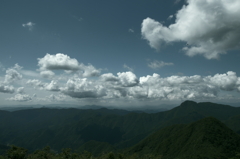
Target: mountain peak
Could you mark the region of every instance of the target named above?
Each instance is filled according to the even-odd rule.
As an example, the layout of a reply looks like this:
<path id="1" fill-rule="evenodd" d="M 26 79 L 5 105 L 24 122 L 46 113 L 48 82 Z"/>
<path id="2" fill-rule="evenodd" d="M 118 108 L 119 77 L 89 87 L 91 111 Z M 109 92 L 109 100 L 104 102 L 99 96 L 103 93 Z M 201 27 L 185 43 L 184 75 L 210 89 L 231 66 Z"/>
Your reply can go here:
<path id="1" fill-rule="evenodd" d="M 197 103 L 197 102 L 189 100 L 187 100 L 183 102 L 182 101 L 181 105 L 196 105 Z"/>
<path id="2" fill-rule="evenodd" d="M 174 125 L 161 129 L 150 136 L 146 138 L 129 150 L 130 153 L 137 153 L 148 154 L 163 155 L 162 159 L 175 158 L 177 157 L 186 159 L 205 158 L 227 158 L 236 154 L 234 153 L 239 151 L 240 141 L 239 135 L 235 133 L 221 122 L 216 119 L 212 117 L 208 117 L 187 125 Z"/>

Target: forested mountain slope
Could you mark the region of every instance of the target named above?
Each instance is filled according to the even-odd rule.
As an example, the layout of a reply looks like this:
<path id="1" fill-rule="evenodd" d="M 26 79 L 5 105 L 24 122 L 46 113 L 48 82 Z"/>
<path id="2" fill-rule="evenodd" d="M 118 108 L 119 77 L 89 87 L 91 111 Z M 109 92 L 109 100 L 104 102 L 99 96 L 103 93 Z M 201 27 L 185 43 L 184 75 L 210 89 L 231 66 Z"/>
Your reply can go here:
<path id="1" fill-rule="evenodd" d="M 94 110 L 64 109 L 54 109 L 44 108 L 25 110 L 13 111 L 15 112 L 0 111 L 0 144 L 13 144 L 33 150 L 41 148 L 47 145 L 54 149 L 59 151 L 63 148 L 70 148 L 77 149 L 85 144 L 106 143 L 105 145 L 110 144 L 112 149 L 121 149 L 132 146 L 151 134 L 164 127 L 176 124 L 187 124 L 209 116 L 214 117 L 224 123 L 236 132 L 240 132 L 240 117 L 240 108 L 211 103 L 198 103 L 191 101 L 185 101 L 179 106 L 171 110 L 153 114 L 141 113 L 137 113 L 121 110 L 98 109 Z"/>

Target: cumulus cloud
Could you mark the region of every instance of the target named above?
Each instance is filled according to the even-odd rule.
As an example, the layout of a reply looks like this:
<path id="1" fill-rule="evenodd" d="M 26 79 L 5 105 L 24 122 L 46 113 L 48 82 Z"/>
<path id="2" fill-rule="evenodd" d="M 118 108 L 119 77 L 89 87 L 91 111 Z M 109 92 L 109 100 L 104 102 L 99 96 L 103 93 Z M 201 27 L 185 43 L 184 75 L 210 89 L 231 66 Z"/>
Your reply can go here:
<path id="1" fill-rule="evenodd" d="M 102 74 L 100 77 L 101 80 L 106 81 L 116 82 L 119 81 L 118 77 L 115 76 L 111 73 L 105 73 L 107 74 Z"/>
<path id="2" fill-rule="evenodd" d="M 40 75 L 45 78 L 51 78 L 56 74 L 52 71 L 50 70 L 44 70 L 40 72 Z"/>
<path id="3" fill-rule="evenodd" d="M 114 85 L 118 86 L 127 87 L 131 87 L 136 86 L 139 82 L 139 81 L 135 74 L 131 72 L 120 72 L 116 74 L 118 75 L 116 76 L 115 76 L 111 73 L 107 73 L 100 76 L 100 79 L 103 81 L 109 82 L 113 82 L 114 84 Z"/>
<path id="4" fill-rule="evenodd" d="M 65 87 L 61 88 L 61 92 L 66 95 L 70 96 L 74 98 L 99 98 L 105 96 L 106 96 L 106 91 L 104 87 L 102 85 L 96 84 L 91 81 L 89 81 L 85 78 L 81 79 L 79 78 L 75 78 L 73 79 L 69 79 L 67 82 Z"/>
<path id="5" fill-rule="evenodd" d="M 204 82 L 203 77 L 197 75 L 193 76 L 172 76 L 164 78 L 162 78 L 157 74 L 153 74 L 153 76 L 149 76 L 143 77 L 140 78 L 140 83 L 143 87 L 147 87 L 148 89 L 148 98 L 158 98 L 166 100 L 176 100 L 197 99 L 205 99 L 217 97 L 218 92 L 217 88 L 211 85 L 210 85 L 206 82 Z"/>
<path id="6" fill-rule="evenodd" d="M 55 55 L 46 54 L 43 58 L 38 58 L 38 66 L 39 66 L 41 71 L 52 70 L 79 70 L 79 64 L 77 60 L 66 55 L 61 53 L 58 53 Z"/>
<path id="7" fill-rule="evenodd" d="M 97 69 L 93 66 L 90 64 L 86 65 L 82 64 L 81 65 L 80 64 L 81 68 L 84 72 L 83 73 L 83 77 L 88 77 L 99 76 L 101 71 Z"/>
<path id="8" fill-rule="evenodd" d="M 231 71 L 226 72 L 228 73 L 222 74 L 217 74 L 213 76 L 214 77 L 209 76 L 203 79 L 207 82 L 208 82 L 213 85 L 216 86 L 222 90 L 229 91 L 235 90 L 239 86 L 240 82 L 239 84 L 240 78 L 238 77 L 237 77 L 236 73 Z"/>
<path id="9" fill-rule="evenodd" d="M 148 62 L 148 67 L 152 68 L 153 69 L 159 69 L 165 66 L 171 66 L 175 64 L 171 63 L 166 63 L 168 62 L 153 60 L 155 61 L 153 61 L 149 63 Z"/>
<path id="10" fill-rule="evenodd" d="M 19 87 L 16 92 L 19 94 L 25 94 L 24 87 Z"/>
<path id="11" fill-rule="evenodd" d="M 60 91 L 60 85 L 59 87 L 58 82 L 53 80 L 49 83 L 45 83 L 39 80 L 35 79 L 31 80 L 28 80 L 26 83 L 31 86 L 35 89 L 45 90 L 50 91 Z"/>
<path id="12" fill-rule="evenodd" d="M 122 86 L 126 87 L 130 87 L 135 86 L 137 85 L 139 81 L 135 74 L 131 72 L 124 72 L 120 73 L 121 72 L 117 73 L 119 80 Z"/>
<path id="13" fill-rule="evenodd" d="M 14 93 L 15 91 L 14 87 L 12 86 L 10 86 L 3 84 L 0 83 L 0 92 L 3 93 Z"/>
<path id="14" fill-rule="evenodd" d="M 140 87 L 141 85 L 143 92 L 144 90 L 143 88 L 149 88 L 145 90 L 145 91 L 149 98 L 157 98 L 171 100 L 178 100 L 195 99 L 199 99 L 218 98 L 221 91 L 235 91 L 233 90 L 239 91 L 240 83 L 240 79 L 235 72 L 230 71 L 224 74 L 217 74 L 213 76 L 209 76 L 203 77 L 198 75 L 190 76 L 173 76 L 162 78 L 158 74 L 154 74 L 151 76 L 146 76 L 140 77 L 139 82 Z M 135 91 L 135 95 L 139 91 Z M 135 90 L 135 87 L 131 88 Z"/>
<path id="15" fill-rule="evenodd" d="M 38 88 L 41 89 L 45 89 L 46 85 L 46 83 L 40 82 L 42 81 L 35 79 L 31 79 L 33 80 L 29 80 L 25 83 L 31 86 L 36 89 Z"/>
<path id="16" fill-rule="evenodd" d="M 21 69 L 23 68 L 18 65 L 18 64 L 14 64 L 16 65 L 12 68 L 7 69 L 6 72 L 4 83 L 11 83 L 17 80 L 21 80 L 22 78 L 22 76 L 18 71 Z"/>
<path id="17" fill-rule="evenodd" d="M 50 83 L 45 86 L 45 89 L 49 91 L 60 91 L 60 88 L 57 82 L 58 81 L 51 81 Z"/>
<path id="18" fill-rule="evenodd" d="M 14 101 L 22 102 L 31 101 L 32 99 L 33 98 L 26 94 L 17 94 L 13 97 L 9 98 L 7 98 L 7 100 Z"/>
<path id="19" fill-rule="evenodd" d="M 143 20 L 141 29 L 142 37 L 148 41 L 150 46 L 158 50 L 160 49 L 163 43 L 181 42 L 185 42 L 188 44 L 183 49 L 188 56 L 202 55 L 208 59 L 215 59 L 219 57 L 219 55 L 224 54 L 229 50 L 235 49 L 239 49 L 240 43 L 240 17 L 239 19 L 240 11 L 240 1 L 238 0 L 187 0 L 187 4 L 182 7 L 176 14 L 176 18 L 175 23 L 170 25 L 167 27 L 151 18 L 147 18 Z"/>
<path id="20" fill-rule="evenodd" d="M 27 22 L 29 23 L 22 24 L 22 26 L 29 29 L 29 31 L 32 31 L 35 24 L 36 23 L 31 22 Z"/>
<path id="21" fill-rule="evenodd" d="M 82 72 L 82 76 L 84 77 L 88 77 L 97 76 L 100 74 L 100 70 L 96 69 L 95 67 L 90 64 L 86 65 L 83 64 L 78 62 L 75 58 L 71 58 L 67 55 L 60 53 L 58 53 L 55 55 L 46 54 L 43 58 L 38 58 L 38 63 L 40 74 L 42 77 L 49 78 L 53 77 L 56 74 L 52 71 L 57 70 L 63 70 L 68 73 L 79 71 Z"/>

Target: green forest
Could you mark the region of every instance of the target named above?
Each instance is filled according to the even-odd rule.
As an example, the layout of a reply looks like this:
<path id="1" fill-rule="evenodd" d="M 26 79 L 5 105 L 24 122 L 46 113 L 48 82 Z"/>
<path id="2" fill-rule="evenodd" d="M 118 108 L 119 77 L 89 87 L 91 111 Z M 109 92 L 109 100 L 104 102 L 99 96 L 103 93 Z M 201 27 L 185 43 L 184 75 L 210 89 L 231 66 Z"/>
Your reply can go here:
<path id="1" fill-rule="evenodd" d="M 11 112 L 5 111 L 0 111 L 0 158 L 17 159 L 56 159 L 60 158 L 73 159 L 120 159 L 124 158 L 129 159 L 225 159 L 240 159 L 240 108 L 231 106 L 212 103 L 198 103 L 191 101 L 185 101 L 179 106 L 167 111 L 151 114 L 140 112 L 132 112 L 123 110 L 111 109 L 84 110 L 76 109 L 54 109 L 44 108 L 24 110 L 19 110 Z"/>

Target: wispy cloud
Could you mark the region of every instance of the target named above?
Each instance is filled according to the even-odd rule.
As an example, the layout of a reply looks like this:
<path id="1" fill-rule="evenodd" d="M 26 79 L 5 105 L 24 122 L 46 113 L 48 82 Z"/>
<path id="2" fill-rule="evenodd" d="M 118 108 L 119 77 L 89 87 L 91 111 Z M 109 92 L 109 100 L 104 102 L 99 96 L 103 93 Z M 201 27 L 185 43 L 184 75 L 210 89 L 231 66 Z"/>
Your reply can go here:
<path id="1" fill-rule="evenodd" d="M 80 22 L 84 20 L 83 19 L 82 17 L 77 17 L 79 16 L 73 15 L 71 13 L 71 17 Z"/>
<path id="2" fill-rule="evenodd" d="M 124 68 L 132 72 L 134 72 L 134 69 L 125 64 L 124 63 L 123 68 Z"/>
<path id="3" fill-rule="evenodd" d="M 168 18 L 168 20 L 170 20 L 175 16 L 172 15 L 171 14 Z"/>
<path id="4" fill-rule="evenodd" d="M 180 0 L 175 0 L 174 4 L 177 4 L 182 1 Z"/>
<path id="5" fill-rule="evenodd" d="M 32 31 L 34 26 L 35 24 L 36 26 L 36 24 L 32 22 L 27 22 L 29 23 L 22 24 L 22 26 L 29 29 L 29 31 Z"/>
<path id="6" fill-rule="evenodd" d="M 152 68 L 153 69 L 159 69 L 165 66 L 170 66 L 175 65 L 173 63 L 169 63 L 167 62 L 154 60 L 154 61 L 148 63 L 148 67 Z"/>
<path id="7" fill-rule="evenodd" d="M 136 32 L 134 30 L 130 28 L 129 30 L 128 28 L 128 32 L 132 33 Z"/>

